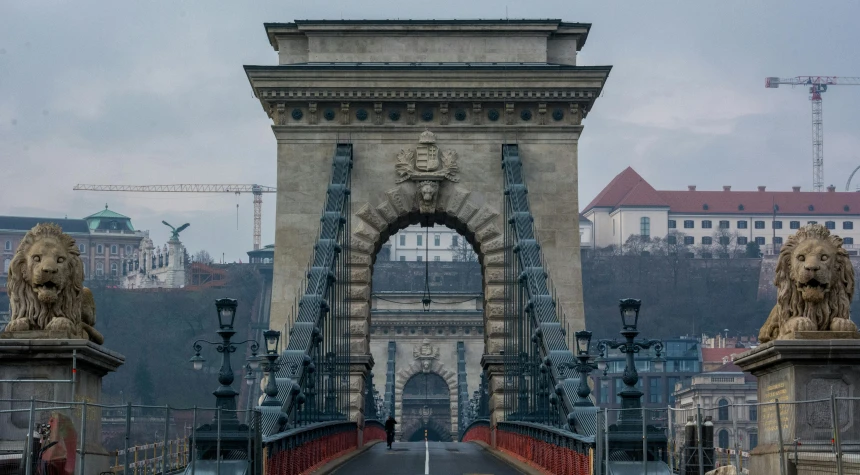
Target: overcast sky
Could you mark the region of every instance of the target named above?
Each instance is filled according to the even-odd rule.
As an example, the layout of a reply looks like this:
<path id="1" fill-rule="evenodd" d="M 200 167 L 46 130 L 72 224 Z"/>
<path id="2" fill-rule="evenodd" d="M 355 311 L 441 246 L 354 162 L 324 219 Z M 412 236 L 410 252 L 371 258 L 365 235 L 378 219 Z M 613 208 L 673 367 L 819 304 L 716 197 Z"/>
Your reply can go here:
<path id="1" fill-rule="evenodd" d="M 245 253 L 252 245 L 252 201 L 249 195 L 95 193 L 72 191 L 74 184 L 255 183 L 274 186 L 276 143 L 268 120 L 254 96 L 241 66 L 248 64 L 275 65 L 278 58 L 267 42 L 262 24 L 300 19 L 435 18 L 553 18 L 594 24 L 578 64 L 614 66 L 602 96 L 587 119 L 579 150 L 581 207 L 588 203 L 612 177 L 630 165 L 658 189 L 682 189 L 693 183 L 701 189 L 754 189 L 758 184 L 787 191 L 794 184 L 811 189 L 811 107 L 804 88 L 764 89 L 765 76 L 831 75 L 860 76 L 859 33 L 860 2 L 828 0 L 816 8 L 802 1 L 554 1 L 502 2 L 481 0 L 385 1 L 86 1 L 0 0 L 0 214 L 81 218 L 105 206 L 131 217 L 137 229 L 149 229 L 156 244 L 167 240 L 170 231 L 159 222 L 192 223 L 182 237 L 191 252 L 206 248 L 213 256 L 247 260 Z M 843 189 L 849 173 L 859 164 L 860 87 L 833 87 L 824 95 L 825 181 Z M 264 195 L 263 244 L 274 242 L 274 196 Z"/>

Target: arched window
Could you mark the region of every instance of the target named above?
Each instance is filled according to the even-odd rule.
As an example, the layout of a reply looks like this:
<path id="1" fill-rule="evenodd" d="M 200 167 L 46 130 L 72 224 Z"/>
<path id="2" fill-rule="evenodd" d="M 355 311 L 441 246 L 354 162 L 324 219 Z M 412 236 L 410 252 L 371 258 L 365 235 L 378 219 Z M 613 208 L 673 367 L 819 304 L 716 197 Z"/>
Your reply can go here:
<path id="1" fill-rule="evenodd" d="M 96 265 L 96 276 L 99 277 L 104 275 L 104 265 L 102 262 L 98 262 Z"/>
<path id="2" fill-rule="evenodd" d="M 728 449 L 729 447 L 729 434 L 727 430 L 723 429 L 718 434 L 718 446 L 723 449 Z"/>
<path id="3" fill-rule="evenodd" d="M 755 432 L 749 434 L 748 438 L 749 442 L 749 446 L 748 449 L 751 450 L 757 447 L 758 443 L 758 434 Z"/>
<path id="4" fill-rule="evenodd" d="M 11 262 L 11 260 L 10 258 L 6 258 L 4 261 L 3 272 L 4 274 L 8 273 Z"/>
<path id="5" fill-rule="evenodd" d="M 6 240 L 5 243 L 5 250 L 8 251 L 12 250 L 12 244 L 11 240 Z"/>
<path id="6" fill-rule="evenodd" d="M 117 276 L 118 274 L 118 266 L 116 263 L 112 263 L 110 264 L 111 274 L 113 276 Z"/>
<path id="7" fill-rule="evenodd" d="M 86 245 L 84 244 L 78 244 L 79 253 L 84 254 L 86 253 Z"/>
<path id="8" fill-rule="evenodd" d="M 644 239 L 650 239 L 650 217 L 640 217 L 640 236 Z"/>
<path id="9" fill-rule="evenodd" d="M 125 248 L 125 254 L 126 256 L 130 256 L 132 253 L 132 246 L 130 245 L 126 245 Z"/>
<path id="10" fill-rule="evenodd" d="M 98 244 L 97 247 L 97 254 L 103 254 L 104 250 L 103 246 L 102 244 Z"/>
<path id="11" fill-rule="evenodd" d="M 722 421 L 729 420 L 729 402 L 725 399 L 720 399 L 718 402 L 718 420 Z"/>
<path id="12" fill-rule="evenodd" d="M 111 245 L 111 254 L 115 254 L 114 255 L 118 254 L 118 246 L 116 245 Z"/>

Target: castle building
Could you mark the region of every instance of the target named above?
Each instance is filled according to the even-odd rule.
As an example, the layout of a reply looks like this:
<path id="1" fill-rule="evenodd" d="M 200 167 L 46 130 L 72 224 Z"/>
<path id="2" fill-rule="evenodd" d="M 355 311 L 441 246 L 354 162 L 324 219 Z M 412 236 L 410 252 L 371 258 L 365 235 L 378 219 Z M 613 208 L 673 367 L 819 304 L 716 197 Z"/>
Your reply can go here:
<path id="1" fill-rule="evenodd" d="M 828 187 L 826 192 L 802 192 L 799 187 L 793 187 L 792 191 L 767 191 L 765 186 L 759 186 L 757 191 L 733 191 L 730 186 L 724 186 L 722 191 L 702 191 L 691 185 L 684 191 L 670 191 L 656 190 L 634 170 L 628 167 L 613 179 L 585 208 L 582 213 L 591 223 L 591 241 L 596 248 L 624 245 L 631 237 L 648 238 L 665 238 L 669 244 L 685 245 L 705 251 L 698 253 L 703 257 L 715 257 L 732 252 L 742 252 L 748 243 L 756 242 L 764 255 L 778 253 L 785 239 L 802 226 L 814 223 L 822 224 L 844 239 L 844 247 L 854 256 L 859 252 L 854 239 L 860 239 L 860 192 L 837 192 L 834 186 Z"/>
<path id="2" fill-rule="evenodd" d="M 161 247 L 155 247 L 147 232 L 140 242 L 139 251 L 122 259 L 122 277 L 120 281 L 122 287 L 128 289 L 171 288 L 181 288 L 185 286 L 187 253 L 184 247 L 178 239 L 173 238 Z"/>
<path id="3" fill-rule="evenodd" d="M 54 223 L 60 226 L 64 232 L 75 238 L 83 263 L 85 279 L 120 278 L 122 271 L 122 262 L 134 255 L 138 250 L 145 233 L 135 230 L 130 218 L 109 209 L 106 204 L 105 209 L 81 219 L 11 216 L 0 216 L 0 254 L 3 265 L 3 272 L 0 278 L 0 289 L 5 289 L 5 279 L 13 256 L 25 234 L 39 223 Z"/>

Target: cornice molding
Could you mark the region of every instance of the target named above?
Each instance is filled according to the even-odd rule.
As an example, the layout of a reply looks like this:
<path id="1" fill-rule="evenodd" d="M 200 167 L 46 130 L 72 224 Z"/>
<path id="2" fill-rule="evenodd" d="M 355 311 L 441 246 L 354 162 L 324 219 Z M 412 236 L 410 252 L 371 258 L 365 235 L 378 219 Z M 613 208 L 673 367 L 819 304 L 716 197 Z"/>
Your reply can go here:
<path id="1" fill-rule="evenodd" d="M 419 90 L 411 88 L 401 88 L 397 89 L 385 88 L 376 89 L 362 88 L 299 88 L 277 87 L 261 87 L 254 90 L 259 99 L 271 102 L 323 100 L 339 101 L 343 100 L 388 102 L 409 100 L 427 102 L 470 101 L 506 101 L 525 102 L 546 101 L 563 102 L 567 101 L 586 102 L 594 101 L 600 91 L 596 88 L 582 87 L 538 89 L 534 88 L 469 88 L 433 89 Z"/>

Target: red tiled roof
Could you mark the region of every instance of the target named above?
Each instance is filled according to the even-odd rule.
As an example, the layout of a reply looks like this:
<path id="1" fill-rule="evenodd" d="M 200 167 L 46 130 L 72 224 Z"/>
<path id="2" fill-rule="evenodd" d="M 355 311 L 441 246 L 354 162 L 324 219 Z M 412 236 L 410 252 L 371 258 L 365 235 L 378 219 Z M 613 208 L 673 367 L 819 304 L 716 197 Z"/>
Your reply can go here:
<path id="1" fill-rule="evenodd" d="M 808 215 L 860 215 L 860 193 L 856 192 L 746 191 L 657 191 L 629 166 L 611 181 L 583 211 L 587 211 L 593 207 L 652 206 L 668 206 L 673 213 L 709 214 L 773 214 L 774 206 L 777 206 L 777 214 Z"/>
<path id="2" fill-rule="evenodd" d="M 722 362 L 724 357 L 730 357 L 733 355 L 738 355 L 749 350 L 746 348 L 702 348 L 702 359 L 703 363 L 716 362 Z"/>
<path id="3" fill-rule="evenodd" d="M 732 362 L 729 362 L 724 364 L 718 368 L 714 370 L 705 373 L 744 373 L 745 381 L 748 382 L 753 382 L 758 381 L 756 377 L 749 373 L 746 373 L 745 374 L 741 368 Z"/>

